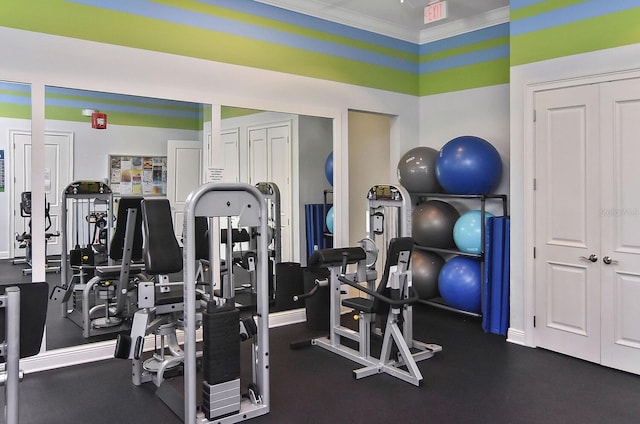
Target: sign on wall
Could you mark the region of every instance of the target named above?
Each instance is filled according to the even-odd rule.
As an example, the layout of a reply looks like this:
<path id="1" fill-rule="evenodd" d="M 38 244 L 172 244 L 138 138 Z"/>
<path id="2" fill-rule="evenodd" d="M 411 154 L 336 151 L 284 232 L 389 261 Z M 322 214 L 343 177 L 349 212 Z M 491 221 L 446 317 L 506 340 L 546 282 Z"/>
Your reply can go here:
<path id="1" fill-rule="evenodd" d="M 120 155 L 109 155 L 110 180 L 109 183 L 114 195 L 119 196 L 123 195 L 162 196 L 166 195 L 167 187 L 167 156 L 142 156 Z"/>

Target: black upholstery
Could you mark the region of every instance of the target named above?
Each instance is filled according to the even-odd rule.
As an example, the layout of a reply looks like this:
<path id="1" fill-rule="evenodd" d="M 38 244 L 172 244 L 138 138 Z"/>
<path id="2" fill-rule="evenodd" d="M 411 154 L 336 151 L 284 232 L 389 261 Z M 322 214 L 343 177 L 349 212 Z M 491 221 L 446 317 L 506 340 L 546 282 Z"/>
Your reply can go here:
<path id="1" fill-rule="evenodd" d="M 238 229 L 232 228 L 231 238 L 232 243 L 247 242 L 251 240 L 249 232 L 244 228 Z M 227 243 L 228 235 L 227 229 L 221 229 L 221 236 L 220 241 L 225 244 Z"/>
<path id="2" fill-rule="evenodd" d="M 400 253 L 404 251 L 412 252 L 414 241 L 411 237 L 403 237 L 401 238 L 395 238 L 391 240 L 388 247 L 386 259 L 382 276 L 376 289 L 378 293 L 386 297 L 389 297 L 390 290 L 387 285 L 390 274 L 391 267 L 396 266 L 398 263 Z M 345 299 L 341 302 L 344 306 L 368 313 L 386 314 L 390 306 L 378 298 L 368 299 L 359 297 L 355 298 Z"/>
<path id="3" fill-rule="evenodd" d="M 346 247 L 344 248 L 336 248 L 316 250 L 308 259 L 308 267 L 328 267 L 343 264 L 345 256 L 347 260 L 346 264 L 353 264 L 366 258 L 366 253 L 361 247 Z"/>
<path id="4" fill-rule="evenodd" d="M 111 259 L 118 261 L 122 260 L 123 256 L 127 217 L 127 209 L 136 209 L 137 211 L 134 233 L 134 238 L 132 248 L 132 255 L 131 259 L 135 261 L 140 261 L 142 257 L 143 240 L 142 235 L 142 218 L 141 207 L 142 197 L 122 197 L 119 202 L 116 225 L 109 249 L 110 249 L 109 255 Z"/>
<path id="5" fill-rule="evenodd" d="M 174 233 L 170 204 L 168 199 L 143 199 L 142 206 L 144 244 L 143 255 L 145 264 L 146 272 L 151 275 L 163 275 L 180 272 L 183 266 L 183 259 L 182 252 Z"/>
<path id="6" fill-rule="evenodd" d="M 208 217 L 201 217 L 197 216 L 195 219 L 195 248 L 196 260 L 209 260 L 209 238 Z"/>
<path id="7" fill-rule="evenodd" d="M 0 294 L 4 294 L 6 288 L 14 286 L 20 288 L 20 357 L 24 358 L 35 355 L 40 351 L 46 318 L 48 302 L 48 291 L 49 287 L 46 282 L 22 282 L 20 283 L 4 283 L 0 284 Z M 0 308 L 0 342 L 4 341 L 6 336 L 5 333 L 6 308 Z M 0 363 L 4 363 L 6 359 L 0 355 Z"/>

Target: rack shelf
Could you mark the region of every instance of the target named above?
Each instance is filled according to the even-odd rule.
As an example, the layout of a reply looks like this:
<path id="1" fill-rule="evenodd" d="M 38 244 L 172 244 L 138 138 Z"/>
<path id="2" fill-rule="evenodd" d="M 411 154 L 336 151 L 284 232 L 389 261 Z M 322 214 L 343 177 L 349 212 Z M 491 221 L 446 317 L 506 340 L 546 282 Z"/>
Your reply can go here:
<path id="1" fill-rule="evenodd" d="M 456 255 L 469 257 L 478 259 L 480 261 L 481 273 L 481 280 L 480 284 L 481 290 L 481 313 L 476 313 L 462 310 L 449 306 L 442 297 L 437 297 L 429 299 L 419 299 L 420 303 L 451 311 L 474 317 L 482 317 L 485 305 L 484 292 L 484 278 L 485 272 L 484 268 L 485 230 L 485 221 L 483 218 L 481 229 L 481 249 L 480 253 L 471 253 L 463 252 L 457 249 L 447 249 L 416 245 L 416 249 L 447 255 Z M 415 198 L 420 202 L 424 202 L 428 199 L 443 199 L 480 201 L 480 206 L 481 216 L 484 217 L 486 209 L 486 202 L 495 200 L 501 202 L 502 206 L 502 216 L 507 216 L 507 195 L 501 194 L 471 195 L 461 195 L 441 193 L 412 193 Z"/>

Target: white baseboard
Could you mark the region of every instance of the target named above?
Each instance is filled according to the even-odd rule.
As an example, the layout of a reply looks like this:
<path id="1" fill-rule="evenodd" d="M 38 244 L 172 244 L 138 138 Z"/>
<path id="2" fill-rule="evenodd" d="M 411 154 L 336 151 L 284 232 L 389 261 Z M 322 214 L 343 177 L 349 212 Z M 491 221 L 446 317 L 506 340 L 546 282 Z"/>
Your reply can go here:
<path id="1" fill-rule="evenodd" d="M 20 361 L 20 368 L 26 374 L 77 365 L 114 358 L 115 344 L 117 343 L 113 340 L 47 351 L 41 353 L 33 357 L 24 359 Z M 269 327 L 273 328 L 306 321 L 305 309 L 295 309 L 297 310 L 286 311 L 270 314 L 269 319 Z M 147 336 L 144 345 L 149 347 L 150 350 L 153 346 L 153 336 Z M 184 339 L 182 333 L 178 333 L 178 340 L 181 344 Z M 201 329 L 196 336 L 201 340 Z"/>
<path id="2" fill-rule="evenodd" d="M 508 329 L 507 338 L 507 342 L 508 342 L 524 346 L 526 346 L 525 340 L 525 336 L 524 331 L 511 328 Z"/>

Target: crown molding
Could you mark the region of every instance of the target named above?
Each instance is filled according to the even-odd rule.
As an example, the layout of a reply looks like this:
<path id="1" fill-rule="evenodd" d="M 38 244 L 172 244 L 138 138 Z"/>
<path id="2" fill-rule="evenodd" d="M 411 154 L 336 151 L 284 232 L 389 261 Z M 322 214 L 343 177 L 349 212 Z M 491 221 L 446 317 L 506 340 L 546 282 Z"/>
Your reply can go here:
<path id="1" fill-rule="evenodd" d="M 419 39 L 419 43 L 423 44 L 455 36 L 504 23 L 510 22 L 510 6 L 506 6 L 467 18 L 454 21 L 440 25 L 436 27 L 424 29 L 420 32 Z"/>
<path id="2" fill-rule="evenodd" d="M 320 3 L 314 2 L 306 2 L 304 8 L 300 6 L 300 0 L 254 0 L 262 3 L 333 22 L 402 40 L 414 43 L 418 43 L 420 34 L 408 29 L 400 28 L 396 25 L 383 20 L 364 15 L 339 6 L 334 6 L 328 7 Z"/>

